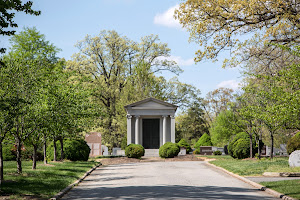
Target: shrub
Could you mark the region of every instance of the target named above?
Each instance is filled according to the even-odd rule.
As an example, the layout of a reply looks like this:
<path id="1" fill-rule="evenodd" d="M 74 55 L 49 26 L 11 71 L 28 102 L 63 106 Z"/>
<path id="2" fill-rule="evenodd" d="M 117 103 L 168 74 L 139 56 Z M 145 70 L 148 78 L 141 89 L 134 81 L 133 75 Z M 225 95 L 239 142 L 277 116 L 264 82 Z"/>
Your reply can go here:
<path id="1" fill-rule="evenodd" d="M 125 155 L 129 158 L 142 158 L 140 157 L 144 156 L 145 151 L 143 146 L 138 144 L 129 144 L 125 149 Z"/>
<path id="2" fill-rule="evenodd" d="M 179 146 L 178 145 L 178 144 L 170 142 L 167 142 L 159 148 L 159 156 L 162 158 L 173 158 L 178 155 L 178 154 L 180 150 Z"/>
<path id="3" fill-rule="evenodd" d="M 294 151 L 296 150 L 300 150 L 300 132 L 299 132 L 291 138 L 287 143 L 287 150 L 288 154 L 290 154 Z"/>
<path id="4" fill-rule="evenodd" d="M 213 154 L 216 155 L 222 155 L 222 152 L 218 150 L 216 151 L 214 151 Z"/>
<path id="5" fill-rule="evenodd" d="M 3 161 L 15 161 L 16 159 L 16 155 L 14 149 L 14 145 L 10 144 L 12 145 L 3 145 L 2 151 L 3 155 Z"/>
<path id="6" fill-rule="evenodd" d="M 200 149 L 195 149 L 193 152 L 193 154 L 200 154 Z"/>
<path id="7" fill-rule="evenodd" d="M 87 161 L 89 157 L 90 151 L 90 149 L 86 142 L 82 139 L 75 140 L 71 140 L 67 139 L 69 140 L 64 140 L 64 151 L 65 159 L 67 159 L 73 161 Z M 53 160 L 54 156 L 54 150 L 53 143 L 51 143 L 51 144 L 47 149 L 47 157 L 51 160 Z M 57 159 L 60 160 L 60 142 L 58 141 L 56 142 L 57 152 Z"/>
<path id="8" fill-rule="evenodd" d="M 191 147 L 190 146 L 185 139 L 181 139 L 178 143 L 178 146 L 181 147 L 185 147 L 186 149 L 186 150 L 187 155 L 190 151 L 191 153 Z"/>
<path id="9" fill-rule="evenodd" d="M 241 159 L 246 158 L 250 156 L 250 139 L 248 134 L 244 132 L 240 132 L 242 133 L 237 134 L 229 144 L 228 147 L 228 151 L 229 155 L 233 157 L 233 158 L 237 158 Z M 255 140 L 253 137 L 253 154 L 255 154 L 257 150 Z"/>
<path id="10" fill-rule="evenodd" d="M 197 149 L 201 148 L 199 147 L 202 146 L 212 146 L 212 144 L 210 136 L 206 133 L 204 133 L 199 139 L 196 144 L 195 147 Z"/>

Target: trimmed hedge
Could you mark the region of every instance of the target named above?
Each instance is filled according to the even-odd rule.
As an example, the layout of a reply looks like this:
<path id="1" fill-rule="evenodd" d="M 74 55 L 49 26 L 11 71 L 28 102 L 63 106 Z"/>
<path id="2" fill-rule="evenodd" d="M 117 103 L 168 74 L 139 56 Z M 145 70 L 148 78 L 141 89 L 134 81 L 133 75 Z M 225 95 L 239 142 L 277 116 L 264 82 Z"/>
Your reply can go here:
<path id="1" fill-rule="evenodd" d="M 178 145 L 178 144 L 170 142 L 167 142 L 159 148 L 159 156 L 162 158 L 173 158 L 178 155 L 179 151 L 180 153 L 180 149 Z"/>
<path id="2" fill-rule="evenodd" d="M 73 161 L 87 161 L 89 157 L 90 151 L 90 149 L 85 140 L 81 139 L 76 140 L 72 140 L 66 139 L 68 140 L 64 140 L 64 153 L 65 159 L 67 159 Z M 54 152 L 53 141 L 50 146 L 47 149 L 47 155 L 48 159 L 53 160 L 54 156 Z M 59 160 L 61 159 L 60 154 L 60 142 L 58 141 L 56 142 L 57 152 L 57 160 Z"/>
<path id="3" fill-rule="evenodd" d="M 299 132 L 291 138 L 287 143 L 287 150 L 288 154 L 290 154 L 294 151 L 296 150 L 300 150 L 300 132 Z"/>
<path id="4" fill-rule="evenodd" d="M 185 139 L 182 139 L 177 143 L 179 147 L 185 147 L 186 148 L 186 152 L 188 155 L 190 151 L 191 153 L 191 149 L 192 150 L 190 145 L 189 145 Z"/>
<path id="5" fill-rule="evenodd" d="M 200 146 L 211 146 L 213 145 L 211 141 L 211 137 L 206 133 L 204 133 L 199 139 L 196 143 L 195 147 L 196 149 L 200 149 Z"/>
<path id="6" fill-rule="evenodd" d="M 125 155 L 129 158 L 138 158 L 138 159 L 142 157 L 143 155 L 144 157 L 145 152 L 144 147 L 142 145 L 136 144 L 129 144 L 125 149 Z"/>
<path id="7" fill-rule="evenodd" d="M 11 145 L 3 145 L 2 149 L 3 161 L 16 161 L 16 154 L 15 150 L 14 152 L 15 148 L 13 144 L 9 144 Z"/>

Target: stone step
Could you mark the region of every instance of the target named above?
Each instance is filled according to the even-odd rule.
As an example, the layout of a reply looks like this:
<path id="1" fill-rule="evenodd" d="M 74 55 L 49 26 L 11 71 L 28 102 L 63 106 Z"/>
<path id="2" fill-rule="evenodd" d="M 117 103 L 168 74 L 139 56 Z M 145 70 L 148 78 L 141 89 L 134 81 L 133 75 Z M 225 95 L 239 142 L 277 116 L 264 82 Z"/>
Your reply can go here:
<path id="1" fill-rule="evenodd" d="M 145 149 L 145 153 L 144 157 L 159 157 L 159 149 Z"/>

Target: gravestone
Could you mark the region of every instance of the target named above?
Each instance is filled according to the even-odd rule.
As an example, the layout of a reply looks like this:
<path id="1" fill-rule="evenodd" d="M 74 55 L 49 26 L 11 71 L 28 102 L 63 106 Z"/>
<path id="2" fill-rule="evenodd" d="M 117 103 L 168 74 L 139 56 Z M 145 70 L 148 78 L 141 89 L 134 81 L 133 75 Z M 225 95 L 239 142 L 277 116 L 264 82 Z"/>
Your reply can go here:
<path id="1" fill-rule="evenodd" d="M 112 155 L 117 156 L 118 155 L 117 152 L 118 151 L 122 149 L 120 148 L 113 148 L 113 150 Z"/>
<path id="2" fill-rule="evenodd" d="M 213 151 L 212 146 L 200 146 L 200 155 L 213 155 Z"/>
<path id="3" fill-rule="evenodd" d="M 101 145 L 102 153 L 103 156 L 108 156 L 109 154 L 108 149 L 109 148 L 104 145 Z"/>
<path id="4" fill-rule="evenodd" d="M 289 157 L 289 166 L 292 167 L 300 167 L 300 150 L 295 150 L 297 151 L 292 152 Z"/>
<path id="5" fill-rule="evenodd" d="M 186 148 L 184 147 L 180 147 L 180 151 L 178 155 L 178 156 L 185 155 L 186 155 Z"/>

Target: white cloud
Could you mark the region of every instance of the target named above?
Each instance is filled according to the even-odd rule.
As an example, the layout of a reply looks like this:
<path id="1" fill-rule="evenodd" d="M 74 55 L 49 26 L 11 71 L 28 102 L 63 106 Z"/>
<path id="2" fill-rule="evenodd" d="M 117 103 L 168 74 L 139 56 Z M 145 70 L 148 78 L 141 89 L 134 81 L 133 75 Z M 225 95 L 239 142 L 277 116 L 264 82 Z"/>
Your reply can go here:
<path id="1" fill-rule="evenodd" d="M 178 66 L 190 66 L 195 64 L 194 61 L 194 59 L 192 58 L 188 59 L 184 59 L 180 56 L 172 56 L 172 55 L 168 57 L 161 57 L 163 56 L 156 58 L 159 60 L 163 60 L 174 61 L 176 62 Z"/>
<path id="2" fill-rule="evenodd" d="M 165 12 L 156 14 L 154 18 L 154 24 L 162 25 L 165 26 L 170 27 L 181 28 L 181 26 L 177 20 L 175 20 L 173 16 L 174 14 L 175 9 L 177 9 L 179 8 L 179 4 L 176 5 L 170 8 L 166 11 Z"/>
<path id="3" fill-rule="evenodd" d="M 226 81 L 223 81 L 217 85 L 218 89 L 220 87 L 228 88 L 232 88 L 231 89 L 235 90 L 239 89 L 239 82 L 236 80 L 230 80 Z"/>

